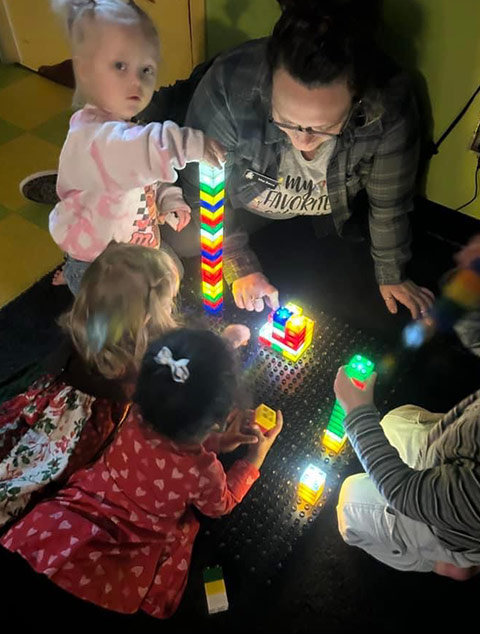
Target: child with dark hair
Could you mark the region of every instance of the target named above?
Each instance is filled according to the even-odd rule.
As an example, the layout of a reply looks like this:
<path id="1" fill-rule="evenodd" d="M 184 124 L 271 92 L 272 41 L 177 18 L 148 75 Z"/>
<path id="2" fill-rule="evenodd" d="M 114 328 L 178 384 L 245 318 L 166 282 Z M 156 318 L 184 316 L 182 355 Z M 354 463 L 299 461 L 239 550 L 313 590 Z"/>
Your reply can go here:
<path id="1" fill-rule="evenodd" d="M 201 330 L 179 329 L 170 332 L 151 344 L 144 358 L 135 397 L 136 403 L 112 444 L 96 464 L 75 474 L 66 487 L 53 498 L 41 503 L 5 534 L 1 541 L 4 547 L 23 556 L 37 572 L 45 574 L 56 584 L 80 598 L 117 612 L 132 613 L 141 609 L 155 617 L 164 618 L 171 616 L 177 608 L 185 588 L 193 545 L 199 526 L 192 507 L 211 517 L 218 517 L 230 512 L 243 498 L 259 476 L 259 469 L 282 427 L 282 414 L 277 412 L 278 425 L 265 436 L 254 426 L 242 434 L 239 416 L 234 416 L 229 427 L 225 429 L 237 389 L 234 358 L 228 342 L 210 332 Z M 226 473 L 215 453 L 230 451 L 244 443 L 250 445 L 244 459 L 238 459 Z"/>

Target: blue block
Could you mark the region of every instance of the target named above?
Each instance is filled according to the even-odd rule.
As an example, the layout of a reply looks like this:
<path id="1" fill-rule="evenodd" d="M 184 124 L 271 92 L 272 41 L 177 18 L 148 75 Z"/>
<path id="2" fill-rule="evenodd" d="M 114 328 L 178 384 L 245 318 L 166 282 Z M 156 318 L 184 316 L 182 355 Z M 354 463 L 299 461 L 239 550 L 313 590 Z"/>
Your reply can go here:
<path id="1" fill-rule="evenodd" d="M 218 249 L 220 250 L 216 251 L 214 255 L 208 252 L 203 250 L 201 251 L 201 255 L 206 259 L 211 260 L 209 261 L 214 261 L 219 257 L 223 255 L 223 249 Z"/>
<path id="2" fill-rule="evenodd" d="M 217 202 L 217 204 L 213 206 L 203 200 L 200 200 L 200 206 L 205 209 L 211 212 L 215 212 L 216 211 L 220 208 L 224 206 L 224 199 L 221 199 L 221 200 Z"/>

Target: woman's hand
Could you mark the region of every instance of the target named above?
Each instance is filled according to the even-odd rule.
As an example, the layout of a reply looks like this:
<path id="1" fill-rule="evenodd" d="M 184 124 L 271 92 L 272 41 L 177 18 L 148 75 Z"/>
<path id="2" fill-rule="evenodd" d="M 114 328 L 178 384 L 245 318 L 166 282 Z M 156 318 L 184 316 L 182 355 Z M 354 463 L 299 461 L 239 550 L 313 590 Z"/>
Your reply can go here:
<path id="1" fill-rule="evenodd" d="M 235 303 L 238 308 L 247 310 L 260 312 L 264 310 L 265 304 L 275 311 L 279 307 L 278 290 L 270 284 L 267 278 L 261 272 L 256 272 L 245 276 L 234 281 L 232 287 L 232 291 Z"/>
<path id="2" fill-rule="evenodd" d="M 214 167 L 218 168 L 222 168 L 226 160 L 226 151 L 222 144 L 211 138 L 205 136 L 203 161 Z"/>
<path id="3" fill-rule="evenodd" d="M 358 388 L 347 375 L 345 371 L 345 366 L 341 366 L 337 373 L 334 384 L 334 390 L 336 397 L 345 411 L 347 415 L 354 409 L 361 406 L 373 404 L 374 398 L 374 389 L 377 376 L 375 371 L 367 381 L 364 389 Z"/>
<path id="4" fill-rule="evenodd" d="M 249 447 L 246 459 L 258 469 L 262 466 L 265 458 L 283 427 L 283 417 L 282 413 L 279 409 L 276 413 L 276 426 L 264 434 L 257 425 L 252 425 L 251 430 L 257 439 L 257 443 Z"/>
<path id="5" fill-rule="evenodd" d="M 424 287 L 420 287 L 410 280 L 407 280 L 399 284 L 389 285 L 379 285 L 380 292 L 390 313 L 395 314 L 398 312 L 397 302 L 406 306 L 411 313 L 413 320 L 425 315 L 433 304 L 435 297 L 433 293 L 428 289 Z"/>

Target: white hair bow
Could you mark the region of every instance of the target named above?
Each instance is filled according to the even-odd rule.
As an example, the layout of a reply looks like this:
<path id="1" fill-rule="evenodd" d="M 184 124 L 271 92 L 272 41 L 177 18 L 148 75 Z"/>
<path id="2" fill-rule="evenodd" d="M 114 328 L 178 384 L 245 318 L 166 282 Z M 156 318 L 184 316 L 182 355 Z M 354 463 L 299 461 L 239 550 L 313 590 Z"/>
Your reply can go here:
<path id="1" fill-rule="evenodd" d="M 173 380 L 179 383 L 185 383 L 190 375 L 189 369 L 187 367 L 190 360 L 185 358 L 176 360 L 174 359 L 171 351 L 167 346 L 163 346 L 154 358 L 155 362 L 160 365 L 166 365 L 170 367 Z"/>

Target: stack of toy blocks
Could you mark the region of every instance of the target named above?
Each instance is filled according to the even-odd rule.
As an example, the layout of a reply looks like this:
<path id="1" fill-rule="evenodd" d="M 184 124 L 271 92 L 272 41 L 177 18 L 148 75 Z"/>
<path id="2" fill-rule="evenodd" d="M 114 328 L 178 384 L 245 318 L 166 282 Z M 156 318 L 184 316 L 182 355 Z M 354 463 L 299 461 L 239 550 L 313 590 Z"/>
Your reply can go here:
<path id="1" fill-rule="evenodd" d="M 200 163 L 200 209 L 201 231 L 201 269 L 203 302 L 206 311 L 215 315 L 223 309 L 223 232 L 225 185 L 225 170 L 212 167 L 204 163 Z"/>
<path id="2" fill-rule="evenodd" d="M 324 490 L 326 479 L 326 473 L 313 464 L 309 464 L 302 475 L 300 481 L 298 489 L 298 494 L 300 498 L 309 504 L 315 505 L 321 496 Z"/>
<path id="3" fill-rule="evenodd" d="M 259 341 L 263 344 L 280 353 L 289 360 L 296 362 L 311 344 L 313 337 L 314 321 L 304 316 L 301 308 L 291 303 L 290 303 L 271 312 L 266 323 L 261 329 L 259 335 Z"/>
<path id="4" fill-rule="evenodd" d="M 326 429 L 322 441 L 325 447 L 334 453 L 338 453 L 343 447 L 346 441 L 346 435 L 343 423 L 346 415 L 344 410 L 337 399 L 336 400 Z M 357 354 L 351 358 L 345 370 L 346 373 L 358 388 L 364 389 L 366 380 L 371 376 L 374 370 L 374 363 L 367 358 Z"/>
<path id="5" fill-rule="evenodd" d="M 203 573 L 204 584 L 208 607 L 209 614 L 220 612 L 227 610 L 229 606 L 223 574 L 222 568 L 219 566 L 205 569 Z"/>

